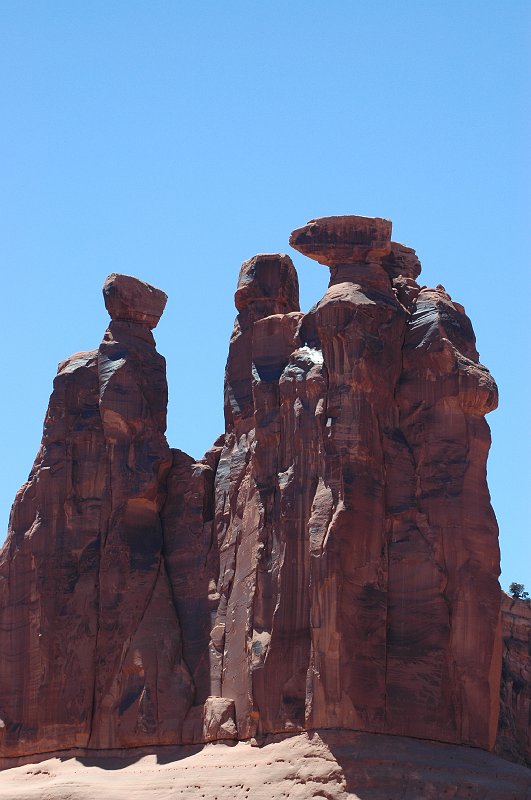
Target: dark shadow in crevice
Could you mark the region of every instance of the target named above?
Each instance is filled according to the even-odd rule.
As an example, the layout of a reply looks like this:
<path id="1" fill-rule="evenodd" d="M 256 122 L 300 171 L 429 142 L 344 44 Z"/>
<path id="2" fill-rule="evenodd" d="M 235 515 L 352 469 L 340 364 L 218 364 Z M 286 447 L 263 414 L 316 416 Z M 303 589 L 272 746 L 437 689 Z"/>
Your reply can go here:
<path id="1" fill-rule="evenodd" d="M 118 753 L 111 751 L 107 753 L 100 752 L 93 754 L 75 755 L 76 760 L 85 767 L 96 767 L 107 770 L 120 770 L 136 763 L 143 758 L 150 755 L 156 756 L 156 762 L 161 765 L 182 760 L 197 754 L 204 748 L 204 744 L 196 745 L 175 745 L 159 746 L 151 748 L 140 748 L 129 751 L 123 750 Z M 62 756 L 60 760 L 65 760 Z"/>
<path id="2" fill-rule="evenodd" d="M 522 800 L 531 796 L 531 771 L 502 759 L 491 753 L 472 747 L 391 735 L 341 730 L 319 730 L 309 733 L 310 740 L 316 735 L 327 746 L 344 775 L 347 791 L 364 800 L 386 800 L 390 798 L 404 800 L 421 800 L 448 796 L 456 800 L 499 800 L 507 797 Z"/>

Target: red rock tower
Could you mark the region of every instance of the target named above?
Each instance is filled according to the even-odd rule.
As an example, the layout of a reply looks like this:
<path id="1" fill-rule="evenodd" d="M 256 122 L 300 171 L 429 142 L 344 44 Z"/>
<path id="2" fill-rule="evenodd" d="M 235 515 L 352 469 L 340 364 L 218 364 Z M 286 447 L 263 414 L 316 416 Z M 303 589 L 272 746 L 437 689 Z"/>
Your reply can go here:
<path id="1" fill-rule="evenodd" d="M 260 254 L 242 264 L 235 299 L 237 312 L 225 374 L 225 432 L 200 462 L 169 446 L 165 438 L 167 393 L 164 359 L 157 353 L 152 332 L 165 308 L 166 294 L 134 277 L 112 274 L 103 285 L 111 321 L 98 350 L 76 354 L 60 365 L 46 417 L 42 443 L 31 473 L 14 502 L 8 538 L 0 556 L 0 755 L 187 743 L 322 728 L 340 728 L 400 735 L 493 748 L 498 717 L 501 654 L 498 533 L 485 478 L 490 436 L 484 415 L 497 406 L 496 384 L 479 361 L 472 326 L 463 309 L 441 286 L 430 290 L 417 284 L 421 266 L 413 249 L 391 241 L 391 223 L 385 219 L 347 216 L 315 219 L 291 234 L 292 247 L 331 269 L 326 295 L 305 315 L 299 309 L 297 273 L 285 254 Z M 510 747 L 509 722 L 522 726 L 515 681 L 504 693 L 506 748 Z M 523 659 L 522 623 L 512 612 L 513 674 Z"/>

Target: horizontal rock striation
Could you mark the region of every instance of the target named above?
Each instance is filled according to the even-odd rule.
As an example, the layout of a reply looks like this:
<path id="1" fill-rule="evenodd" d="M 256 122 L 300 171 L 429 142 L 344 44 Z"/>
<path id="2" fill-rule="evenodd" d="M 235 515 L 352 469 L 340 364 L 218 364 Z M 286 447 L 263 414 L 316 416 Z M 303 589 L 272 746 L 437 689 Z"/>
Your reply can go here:
<path id="1" fill-rule="evenodd" d="M 350 216 L 315 219 L 292 233 L 291 246 L 331 269 L 326 295 L 306 314 L 299 309 L 297 272 L 287 254 L 260 254 L 242 264 L 235 297 L 237 316 L 230 341 L 225 380 L 225 432 L 200 462 L 169 446 L 165 437 L 167 393 L 164 359 L 157 353 L 152 333 L 167 301 L 164 293 L 132 277 L 112 274 L 103 285 L 111 322 L 98 351 L 76 354 L 60 366 L 47 414 L 42 445 L 28 482 L 18 493 L 0 566 L 0 753 L 5 757 L 74 748 L 102 750 L 265 736 L 269 734 L 333 728 L 416 737 L 492 749 L 497 732 L 501 650 L 498 532 L 485 479 L 490 437 L 484 415 L 497 406 L 497 385 L 479 361 L 472 326 L 462 307 L 440 286 L 432 290 L 417 284 L 421 265 L 413 249 L 392 241 L 389 220 Z M 523 718 L 513 685 L 503 699 L 518 728 Z"/>

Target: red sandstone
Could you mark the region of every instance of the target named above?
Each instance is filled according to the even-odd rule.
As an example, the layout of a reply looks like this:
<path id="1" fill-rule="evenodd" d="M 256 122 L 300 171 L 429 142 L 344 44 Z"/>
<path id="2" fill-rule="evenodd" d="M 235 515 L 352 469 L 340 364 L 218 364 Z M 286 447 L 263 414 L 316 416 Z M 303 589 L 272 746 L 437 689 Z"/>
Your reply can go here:
<path id="1" fill-rule="evenodd" d="M 152 333 L 163 311 L 167 295 L 135 278 L 112 274 L 104 284 L 104 299 L 112 320 L 98 350 L 74 355 L 59 367 L 46 418 L 43 441 L 29 479 L 14 502 L 8 538 L 0 558 L 0 754 L 5 757 L 76 748 L 85 750 L 189 743 L 330 728 L 414 737 L 492 749 L 496 735 L 502 650 L 497 529 L 488 494 L 485 468 L 490 439 L 484 415 L 497 406 L 497 386 L 479 361 L 470 319 L 442 288 L 419 287 L 420 263 L 413 249 L 391 241 L 390 221 L 351 216 L 319 218 L 291 234 L 294 248 L 331 268 L 331 281 L 324 296 L 306 315 L 299 311 L 297 276 L 289 255 L 261 254 L 243 263 L 235 298 L 238 313 L 230 343 L 225 382 L 225 432 L 200 462 L 168 446 L 165 436 L 167 391 L 164 359 L 157 353 Z M 505 663 L 500 753 L 529 755 L 529 697 L 515 676 L 528 680 L 529 658 L 523 646 L 531 621 L 504 606 Z"/>

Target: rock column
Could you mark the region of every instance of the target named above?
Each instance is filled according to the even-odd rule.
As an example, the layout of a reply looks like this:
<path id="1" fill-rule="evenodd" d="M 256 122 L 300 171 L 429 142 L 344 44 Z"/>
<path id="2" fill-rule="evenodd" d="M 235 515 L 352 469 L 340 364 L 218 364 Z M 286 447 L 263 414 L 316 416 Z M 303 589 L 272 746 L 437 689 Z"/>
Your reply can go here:
<path id="1" fill-rule="evenodd" d="M 106 444 L 109 481 L 109 522 L 102 544 L 99 595 L 100 622 L 97 649 L 96 712 L 91 740 L 93 747 L 123 746 L 178 738 L 193 695 L 192 681 L 182 658 L 181 634 L 162 553 L 163 543 L 160 512 L 166 496 L 166 479 L 173 459 L 165 438 L 167 395 L 164 359 L 156 351 L 151 329 L 157 324 L 166 302 L 164 293 L 134 278 L 112 274 L 106 281 L 103 291 L 111 322 L 98 352 L 99 406 Z"/>
<path id="2" fill-rule="evenodd" d="M 99 560 L 101 536 L 108 523 L 106 449 L 98 406 L 97 350 L 75 354 L 59 365 L 46 415 L 42 442 L 27 483 L 19 490 L 12 509 L 8 537 L 0 555 L 0 753 L 12 756 L 87 745 L 90 736 L 93 705 L 98 609 Z"/>
<path id="3" fill-rule="evenodd" d="M 317 219 L 293 233 L 290 242 L 296 249 L 330 267 L 331 277 L 327 293 L 310 313 L 312 320 L 305 321 L 321 347 L 327 379 L 325 437 L 325 464 L 321 492 L 326 492 L 330 520 L 319 548 L 313 548 L 310 579 L 312 650 L 308 679 L 313 698 L 309 722 L 316 727 L 336 726 L 376 730 L 384 729 L 386 714 L 386 664 L 388 563 L 386 517 L 385 439 L 398 423 L 398 412 L 394 396 L 401 365 L 400 353 L 407 315 L 392 290 L 391 281 L 380 261 L 391 252 L 391 225 L 387 220 L 353 217 Z"/>
<path id="4" fill-rule="evenodd" d="M 238 314 L 230 344 L 225 383 L 226 436 L 216 476 L 216 528 L 220 554 L 219 607 L 212 633 L 212 694 L 229 698 L 235 701 L 238 735 L 244 738 L 256 730 L 257 715 L 254 707 L 252 674 L 253 664 L 265 651 L 274 603 L 271 586 L 277 579 L 280 553 L 270 525 L 275 514 L 279 425 L 278 378 L 293 346 L 284 340 L 294 334 L 297 318 L 289 312 L 298 312 L 298 277 L 288 256 L 276 254 L 257 255 L 242 265 L 235 297 Z M 260 371 L 266 377 L 262 389 L 256 388 Z M 253 348 L 257 348 L 257 366 L 253 361 Z"/>

